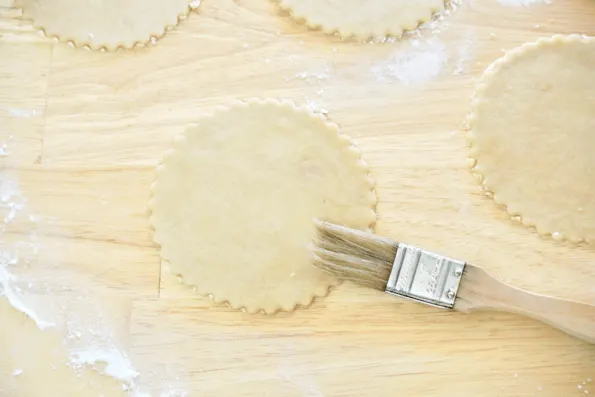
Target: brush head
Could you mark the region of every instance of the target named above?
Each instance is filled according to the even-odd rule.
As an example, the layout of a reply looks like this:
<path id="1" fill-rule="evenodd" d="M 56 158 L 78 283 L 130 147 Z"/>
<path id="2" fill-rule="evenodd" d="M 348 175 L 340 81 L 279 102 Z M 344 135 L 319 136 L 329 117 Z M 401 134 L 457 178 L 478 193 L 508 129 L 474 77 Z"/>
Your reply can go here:
<path id="1" fill-rule="evenodd" d="M 398 243 L 392 240 L 367 232 L 352 229 L 315 219 L 316 232 L 311 249 L 313 264 L 319 268 L 328 272 L 341 279 L 382 291 L 385 290 L 397 251 Z"/>

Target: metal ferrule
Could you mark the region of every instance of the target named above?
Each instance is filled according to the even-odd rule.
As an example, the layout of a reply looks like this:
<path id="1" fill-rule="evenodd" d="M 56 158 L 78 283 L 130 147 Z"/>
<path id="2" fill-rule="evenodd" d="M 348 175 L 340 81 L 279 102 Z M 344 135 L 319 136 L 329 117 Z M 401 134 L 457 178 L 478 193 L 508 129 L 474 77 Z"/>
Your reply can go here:
<path id="1" fill-rule="evenodd" d="M 442 308 L 452 309 L 463 273 L 465 264 L 464 262 L 447 257 L 412 246 L 404 244 L 399 244 L 397 252 L 386 288 L 386 292 Z"/>

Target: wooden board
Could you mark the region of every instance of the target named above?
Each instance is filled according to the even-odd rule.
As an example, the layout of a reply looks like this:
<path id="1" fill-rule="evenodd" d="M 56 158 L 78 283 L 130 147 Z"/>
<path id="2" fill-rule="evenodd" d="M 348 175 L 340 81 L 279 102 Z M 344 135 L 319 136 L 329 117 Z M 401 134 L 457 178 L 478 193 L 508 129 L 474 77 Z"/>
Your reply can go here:
<path id="1" fill-rule="evenodd" d="M 179 390 L 191 396 L 441 396 L 577 396 L 595 392 L 589 381 L 595 378 L 595 348 L 534 321 L 513 315 L 488 313 L 461 315 L 396 300 L 384 294 L 344 285 L 308 309 L 267 317 L 236 312 L 197 296 L 160 265 L 158 250 L 152 242 L 146 207 L 153 170 L 172 139 L 197 118 L 238 98 L 287 98 L 325 112 L 358 142 L 378 184 L 378 233 L 479 264 L 504 281 L 532 291 L 595 303 L 595 248 L 551 241 L 511 221 L 503 210 L 481 194 L 468 168 L 467 147 L 461 130 L 476 77 L 505 50 L 553 33 L 595 34 L 595 1 L 571 0 L 524 6 L 504 5 L 495 0 L 469 0 L 421 34 L 399 42 L 379 44 L 344 42 L 293 22 L 268 0 L 206 0 L 199 10 L 152 48 L 114 53 L 93 53 L 44 39 L 4 0 L 0 0 L 0 146 L 6 141 L 9 155 L 0 158 L 2 176 L 17 184 L 24 207 L 0 234 L 3 247 L 23 241 L 35 243 L 30 260 L 43 280 L 61 279 L 60 296 L 76 296 L 83 289 L 130 302 L 119 309 L 129 318 L 124 327 L 131 359 L 140 372 L 139 383 L 154 395 Z M 0 321 L 8 346 L 25 337 L 43 338 L 27 321 Z M 22 382 L 7 370 L 0 355 L 0 388 Z M 48 366 L 22 381 L 37 382 L 53 373 Z M 105 396 L 126 394 L 110 386 Z"/>

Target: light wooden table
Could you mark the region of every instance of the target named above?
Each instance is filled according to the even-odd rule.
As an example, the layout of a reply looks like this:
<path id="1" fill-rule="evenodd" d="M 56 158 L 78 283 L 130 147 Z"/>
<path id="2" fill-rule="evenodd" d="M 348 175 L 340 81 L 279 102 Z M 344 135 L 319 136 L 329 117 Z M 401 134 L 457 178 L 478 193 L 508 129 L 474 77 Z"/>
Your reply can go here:
<path id="1" fill-rule="evenodd" d="M 131 52 L 93 53 L 41 38 L 6 0 L 0 0 L 0 144 L 9 140 L 10 156 L 1 157 L 2 173 L 18 185 L 24 208 L 0 235 L 4 247 L 33 239 L 38 250 L 28 251 L 30 267 L 38 269 L 38 279 L 63 286 L 52 294 L 68 299 L 91 291 L 109 302 L 107 313 L 120 318 L 118 332 L 140 374 L 139 382 L 154 395 L 177 388 L 195 396 L 421 396 L 425 397 L 506 396 L 579 396 L 595 392 L 595 348 L 531 320 L 513 315 L 488 313 L 461 315 L 398 300 L 346 284 L 306 309 L 274 316 L 249 315 L 212 304 L 181 284 L 161 266 L 145 210 L 154 169 L 171 140 L 198 117 L 234 100 L 255 97 L 288 98 L 324 111 L 350 135 L 356 138 L 378 182 L 378 233 L 481 264 L 503 280 L 532 291 L 595 303 L 595 249 L 551 241 L 517 224 L 480 192 L 467 167 L 467 148 L 461 129 L 476 77 L 505 50 L 552 33 L 595 34 L 595 2 L 591 0 L 555 0 L 546 5 L 506 6 L 494 0 L 469 0 L 429 31 L 400 43 L 356 44 L 313 32 L 287 18 L 268 0 L 206 0 L 199 10 L 154 47 Z M 101 377 L 102 386 L 83 380 L 97 375 L 84 372 L 71 381 L 67 370 L 56 371 L 37 357 L 7 358 L 0 353 L 0 390 L 21 390 L 17 396 L 34 396 L 33 387 L 41 382 L 47 395 L 123 395 L 118 383 Z M 42 332 L 0 300 L 0 348 L 32 347 L 40 339 L 59 346 L 58 336 Z M 11 376 L 16 361 L 24 368 L 23 376 Z M 65 389 L 64 382 L 84 385 Z"/>

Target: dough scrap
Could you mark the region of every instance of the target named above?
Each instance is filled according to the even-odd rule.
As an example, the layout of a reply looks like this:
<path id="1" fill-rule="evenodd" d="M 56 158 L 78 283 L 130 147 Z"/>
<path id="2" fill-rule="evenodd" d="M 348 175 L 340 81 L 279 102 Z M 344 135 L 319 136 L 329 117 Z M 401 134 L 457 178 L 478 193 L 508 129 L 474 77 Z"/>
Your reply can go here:
<path id="1" fill-rule="evenodd" d="M 32 20 L 35 27 L 42 30 L 47 37 L 55 37 L 64 42 L 71 42 L 77 46 L 86 46 L 94 50 L 104 49 L 113 51 L 119 48 L 131 48 L 138 44 L 144 44 L 162 37 L 167 29 L 177 25 L 181 19 L 186 18 L 191 10 L 198 6 L 198 2 L 186 0 L 84 0 L 77 1 L 69 0 L 16 0 L 17 6 L 23 9 L 23 17 Z"/>
<path id="2" fill-rule="evenodd" d="M 566 238 L 575 242 L 595 242 L 595 39 L 577 35 L 565 36 L 557 35 L 522 45 L 495 62 L 486 72 L 477 87 L 469 120 L 469 139 L 471 143 L 471 156 L 477 161 L 474 170 L 483 180 L 482 184 L 487 191 L 493 193 L 494 201 L 505 206 L 511 215 L 518 216 L 525 225 L 535 227 L 540 234 L 552 235 L 557 241 Z"/>
<path id="3" fill-rule="evenodd" d="M 317 217 L 364 230 L 371 228 L 375 222 L 376 196 L 368 168 L 350 139 L 340 133 L 338 127 L 305 108 L 298 108 L 289 102 L 251 100 L 216 112 L 213 116 L 199 120 L 198 125 L 189 129 L 165 155 L 162 165 L 158 166 L 149 207 L 152 211 L 151 221 L 155 229 L 154 241 L 161 246 L 161 258 L 170 263 L 171 270 L 183 277 L 184 283 L 194 286 L 201 295 L 211 294 L 215 302 L 226 302 L 232 307 L 253 313 L 261 311 L 268 314 L 309 305 L 315 296 L 325 296 L 337 280 L 311 265 L 307 247 L 313 235 L 313 218 Z"/>
<path id="4" fill-rule="evenodd" d="M 353 37 L 362 41 L 371 38 L 383 39 L 388 36 L 400 37 L 404 31 L 416 29 L 421 23 L 429 21 L 434 13 L 445 9 L 445 0 L 344 0 L 340 1 L 332 0 L 279 0 L 281 7 L 296 19 L 305 21 L 309 27 L 319 29 L 331 34 L 338 32 L 342 38 Z"/>

